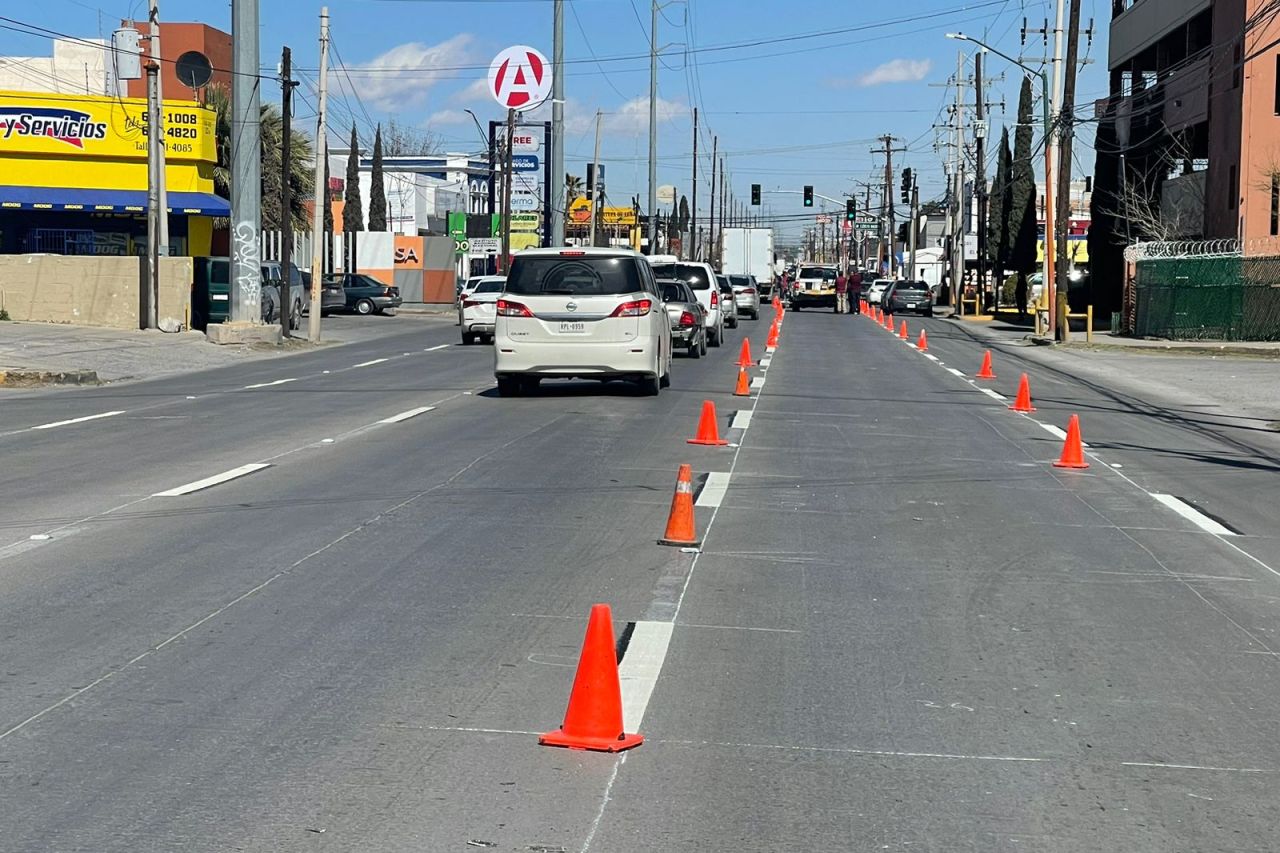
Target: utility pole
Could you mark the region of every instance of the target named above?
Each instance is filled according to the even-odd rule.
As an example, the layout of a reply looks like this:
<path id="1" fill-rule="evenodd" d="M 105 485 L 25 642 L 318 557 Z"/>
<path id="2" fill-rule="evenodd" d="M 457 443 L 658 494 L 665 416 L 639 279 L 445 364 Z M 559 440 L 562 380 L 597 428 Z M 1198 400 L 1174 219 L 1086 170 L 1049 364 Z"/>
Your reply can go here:
<path id="1" fill-rule="evenodd" d="M 601 183 L 600 168 L 600 159 L 602 116 L 602 111 L 597 110 L 596 118 L 595 141 L 592 172 L 593 176 L 591 191 L 591 222 L 589 232 L 589 246 L 596 247 L 596 238 L 597 222 L 601 216 L 599 201 L 600 194 L 599 189 Z"/>
<path id="2" fill-rule="evenodd" d="M 962 50 L 957 55 L 955 125 L 955 167 L 953 175 L 952 209 L 951 284 L 953 309 L 960 316 L 964 315 L 963 296 L 965 269 L 964 235 L 967 229 L 968 215 L 964 199 L 964 70 L 965 56 Z"/>
<path id="3" fill-rule="evenodd" d="M 1053 198 L 1058 186 L 1058 176 L 1061 170 L 1061 162 L 1059 122 L 1061 118 L 1064 45 L 1064 24 L 1065 0 L 1057 0 L 1054 39 L 1053 70 L 1053 88 L 1051 102 L 1052 131 L 1046 143 L 1049 156 L 1046 177 L 1045 214 L 1045 258 L 1054 257 L 1053 266 L 1044 277 L 1043 296 L 1048 314 L 1049 335 L 1057 337 L 1056 283 L 1057 218 Z"/>
<path id="4" fill-rule="evenodd" d="M 332 237 L 324 232 L 324 207 L 328 202 L 328 188 L 324 185 L 325 167 L 327 156 L 326 112 L 327 108 L 327 71 L 329 40 L 329 16 L 327 7 L 322 7 L 320 18 L 320 56 L 318 90 L 318 110 L 315 143 L 316 158 L 314 182 L 314 205 L 312 228 L 311 284 L 309 297 L 310 305 L 308 324 L 308 336 L 311 341 L 319 341 L 321 333 L 323 263 L 325 244 Z"/>
<path id="5" fill-rule="evenodd" d="M 564 0 L 553 0 L 553 70 L 552 93 L 551 160 L 552 186 L 547 187 L 551 199 L 550 208 L 551 220 L 548 224 L 550 246 L 565 246 L 566 217 L 564 184 L 566 172 L 564 162 L 564 101 L 565 97 L 564 68 Z M 595 179 L 599 182 L 598 171 Z"/>
<path id="6" fill-rule="evenodd" d="M 261 296 L 260 205 L 261 201 L 259 35 L 259 0 L 232 0 L 233 61 L 231 143 L 232 166 L 231 173 L 232 244 L 230 320 L 234 323 L 261 324 Z"/>
<path id="7" fill-rule="evenodd" d="M 893 175 L 892 158 L 894 153 L 905 152 L 906 148 L 894 148 L 893 143 L 901 140 L 889 134 L 878 138 L 884 145 L 883 149 L 871 149 L 873 154 L 882 153 L 886 156 L 883 187 L 884 209 L 884 214 L 887 219 L 887 240 L 882 242 L 882 251 L 887 252 L 888 260 L 888 274 L 891 279 L 895 271 L 896 224 L 895 219 L 896 215 L 893 196 Z"/>
<path id="8" fill-rule="evenodd" d="M 910 257 L 909 263 L 908 278 L 913 281 L 917 279 L 917 262 L 919 207 L 918 182 L 916 174 L 913 170 L 910 191 L 910 214 L 911 218 L 909 229 Z"/>
<path id="9" fill-rule="evenodd" d="M 514 109 L 508 108 L 506 125 L 506 147 L 504 159 L 504 178 L 502 212 L 502 253 L 500 269 L 504 275 L 509 273 L 510 261 L 511 231 L 510 227 L 513 167 L 513 140 L 516 113 Z"/>
<path id="10" fill-rule="evenodd" d="M 657 98 L 657 58 L 658 54 L 657 33 L 659 10 L 658 0 L 651 0 L 651 15 L 649 113 L 648 196 L 649 238 L 649 247 L 648 254 L 654 254 L 657 236 L 658 215 L 657 210 L 657 120 L 656 102 Z"/>
<path id="11" fill-rule="evenodd" d="M 282 119 L 281 155 L 280 235 L 281 241 L 280 264 L 283 277 L 280 286 L 280 318 L 282 337 L 290 337 L 292 302 L 292 254 L 293 232 L 291 214 L 290 158 L 292 111 L 292 90 L 298 84 L 291 79 L 291 49 L 286 45 L 282 50 L 281 71 L 282 99 L 281 115 Z"/>
<path id="12" fill-rule="evenodd" d="M 1058 133 L 1061 140 L 1057 165 L 1058 179 L 1055 223 L 1057 232 L 1053 241 L 1058 260 L 1055 266 L 1055 299 L 1050 304 L 1051 315 L 1054 319 L 1057 341 L 1067 342 L 1070 338 L 1069 323 L 1066 317 L 1068 310 L 1068 236 L 1069 232 L 1071 169 L 1074 135 L 1074 101 L 1076 88 L 1081 0 L 1071 0 L 1067 39 L 1062 100 L 1063 108 L 1059 110 Z"/>
<path id="13" fill-rule="evenodd" d="M 975 196 L 977 203 L 977 249 L 979 314 L 984 313 L 986 304 L 987 232 L 987 191 L 985 173 L 985 156 L 986 116 L 984 100 L 983 57 L 984 52 L 980 47 L 975 54 L 975 90 L 976 108 L 974 129 L 976 152 Z M 994 298 L 991 304 L 995 305 Z"/>
<path id="14" fill-rule="evenodd" d="M 150 53 L 151 61 L 147 67 L 148 93 L 148 140 L 149 188 L 148 211 L 148 272 L 146 328 L 158 328 L 161 266 L 160 258 L 169 255 L 167 188 L 165 178 L 165 133 L 163 119 L 162 88 L 160 71 L 161 55 L 157 0 L 150 0 L 149 7 Z"/>
<path id="15" fill-rule="evenodd" d="M 716 194 L 718 154 L 718 136 L 713 136 L 712 166 L 709 213 L 708 238 L 707 252 L 706 257 L 708 262 L 713 261 L 713 251 L 716 229 L 716 208 L 717 198 Z"/>
<path id="16" fill-rule="evenodd" d="M 720 232 L 722 232 L 725 226 L 726 200 L 726 191 L 725 168 L 723 158 L 720 163 Z M 721 259 L 721 245 L 720 234 L 712 234 L 715 247 L 715 254 L 716 260 L 713 266 L 718 266 Z"/>
<path id="17" fill-rule="evenodd" d="M 699 260 L 701 256 L 696 236 L 697 232 L 697 177 L 698 155 L 698 109 L 695 105 L 693 109 L 693 154 L 691 191 L 692 199 L 689 229 L 689 257 L 693 260 Z"/>

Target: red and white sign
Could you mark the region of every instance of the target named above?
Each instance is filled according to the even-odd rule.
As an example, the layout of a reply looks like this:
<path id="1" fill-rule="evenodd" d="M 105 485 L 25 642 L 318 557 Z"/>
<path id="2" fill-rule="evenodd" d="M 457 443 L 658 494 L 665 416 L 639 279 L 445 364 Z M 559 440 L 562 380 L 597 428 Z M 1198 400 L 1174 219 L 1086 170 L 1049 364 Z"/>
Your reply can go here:
<path id="1" fill-rule="evenodd" d="M 546 57 L 532 47 L 520 45 L 506 48 L 494 59 L 489 70 L 489 90 L 503 108 L 524 111 L 537 107 L 550 96 L 552 85 L 552 69 Z"/>

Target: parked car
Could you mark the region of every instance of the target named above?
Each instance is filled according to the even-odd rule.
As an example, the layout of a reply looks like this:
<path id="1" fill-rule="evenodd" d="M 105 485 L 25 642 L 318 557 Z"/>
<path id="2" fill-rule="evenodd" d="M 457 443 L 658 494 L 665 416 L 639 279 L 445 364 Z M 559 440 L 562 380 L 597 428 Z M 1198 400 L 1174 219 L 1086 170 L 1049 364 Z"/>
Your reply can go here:
<path id="1" fill-rule="evenodd" d="M 728 328 L 738 328 L 739 313 L 733 288 L 727 275 L 718 273 L 716 278 L 720 296 L 721 308 L 725 316 L 725 323 Z"/>
<path id="2" fill-rule="evenodd" d="M 548 248 L 525 250 L 514 256 L 503 293 L 497 302 L 495 328 L 495 375 L 500 396 L 515 396 L 533 389 L 546 378 L 625 379 L 635 381 L 646 395 L 656 395 L 669 384 L 672 355 L 671 325 L 653 272 L 645 257 L 634 251 L 608 248 Z"/>
<path id="3" fill-rule="evenodd" d="M 191 328 L 205 332 L 208 325 L 225 322 L 229 318 L 230 304 L 230 259 L 226 257 L 201 256 L 193 258 L 193 279 L 191 289 Z M 279 289 L 276 283 L 263 280 L 260 293 L 260 316 L 263 323 L 277 323 L 279 316 Z"/>
<path id="4" fill-rule="evenodd" d="M 881 296 L 881 303 L 886 313 L 913 312 L 929 317 L 933 316 L 933 301 L 931 291 L 928 284 L 922 281 L 911 281 L 899 280 L 892 283 Z"/>
<path id="5" fill-rule="evenodd" d="M 329 280 L 322 280 L 321 287 L 321 317 L 327 317 L 334 311 L 345 309 L 345 294 L 340 283 Z M 302 314 L 310 315 L 312 273 L 307 270 L 300 270 L 303 286 L 303 307 Z"/>
<path id="6" fill-rule="evenodd" d="M 759 288 L 753 275 L 730 275 L 729 279 L 731 284 L 738 314 L 748 316 L 753 320 L 759 320 L 761 298 Z"/>
<path id="7" fill-rule="evenodd" d="M 296 265 L 290 263 L 290 270 L 287 303 L 290 307 L 290 329 L 300 329 L 303 306 L 307 298 L 302 273 Z M 284 287 L 283 289 L 284 275 L 281 265 L 275 261 L 266 261 L 261 264 L 261 276 L 265 287 L 269 284 L 277 289 L 280 294 L 280 305 L 285 304 Z"/>
<path id="8" fill-rule="evenodd" d="M 867 303 L 873 305 L 880 305 L 885 291 L 896 280 L 885 278 L 879 278 L 873 280 L 867 291 Z"/>
<path id="9" fill-rule="evenodd" d="M 506 277 L 486 277 L 481 281 L 463 298 L 459 312 L 462 343 L 468 345 L 473 344 L 478 338 L 487 337 L 492 340 L 494 332 L 496 303 L 503 291 Z"/>
<path id="10" fill-rule="evenodd" d="M 725 312 L 721 311 L 722 303 L 715 273 L 708 264 L 694 261 L 681 261 L 672 256 L 650 256 L 649 260 L 656 278 L 681 280 L 687 284 L 708 313 L 707 322 L 708 346 L 719 347 L 723 341 L 726 322 Z"/>
<path id="11" fill-rule="evenodd" d="M 698 358 L 705 354 L 707 349 L 706 332 L 706 310 L 699 302 L 688 285 L 681 281 L 669 279 L 658 279 L 657 283 L 661 289 L 663 298 L 671 323 L 673 348 L 685 347 L 690 358 Z"/>
<path id="12" fill-rule="evenodd" d="M 345 297 L 344 304 L 346 310 L 365 315 L 384 312 L 385 310 L 397 308 L 402 304 L 399 288 L 384 283 L 369 275 L 356 273 L 344 273 L 330 278 L 342 285 Z"/>

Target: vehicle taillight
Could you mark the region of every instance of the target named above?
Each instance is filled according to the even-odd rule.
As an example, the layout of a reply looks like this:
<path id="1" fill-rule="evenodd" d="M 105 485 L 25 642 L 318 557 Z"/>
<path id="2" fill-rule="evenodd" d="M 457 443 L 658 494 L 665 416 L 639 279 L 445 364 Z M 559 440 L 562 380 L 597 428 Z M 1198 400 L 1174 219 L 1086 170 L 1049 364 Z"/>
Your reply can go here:
<path id="1" fill-rule="evenodd" d="M 533 318 L 534 315 L 527 306 L 517 302 L 501 299 L 496 302 L 496 312 L 499 316 L 514 317 L 522 317 Z"/>
<path id="2" fill-rule="evenodd" d="M 748 287 L 741 292 L 748 295 L 753 295 L 757 292 L 754 288 Z"/>
<path id="3" fill-rule="evenodd" d="M 711 290 L 710 303 L 713 308 L 719 305 L 719 295 L 717 290 Z"/>
<path id="4" fill-rule="evenodd" d="M 648 315 L 652 307 L 652 301 L 647 299 L 642 299 L 623 303 L 618 306 L 610 316 L 615 318 L 618 317 L 636 317 Z"/>
<path id="5" fill-rule="evenodd" d="M 396 289 L 391 287 L 386 287 L 383 295 L 390 297 L 396 295 Z"/>
<path id="6" fill-rule="evenodd" d="M 585 256 L 586 253 L 583 251 L 569 250 L 559 252 L 561 257 L 580 257 Z"/>
<path id="7" fill-rule="evenodd" d="M 462 307 L 466 308 L 471 307 L 475 307 L 482 304 L 478 302 L 473 300 L 464 300 L 462 303 Z"/>
<path id="8" fill-rule="evenodd" d="M 683 327 L 693 327 L 696 323 L 696 319 L 690 312 L 683 312 L 680 317 L 679 321 L 679 325 Z"/>

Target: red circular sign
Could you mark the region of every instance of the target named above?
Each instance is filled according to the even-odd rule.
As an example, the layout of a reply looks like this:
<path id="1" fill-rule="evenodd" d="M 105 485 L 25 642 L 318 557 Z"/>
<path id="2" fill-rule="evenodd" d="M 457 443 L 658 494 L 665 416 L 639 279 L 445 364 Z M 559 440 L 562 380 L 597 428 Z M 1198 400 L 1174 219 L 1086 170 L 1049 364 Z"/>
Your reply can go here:
<path id="1" fill-rule="evenodd" d="M 544 102 L 550 94 L 553 74 L 546 57 L 534 48 L 521 45 L 505 49 L 493 60 L 489 72 L 489 87 L 491 93 L 503 108 L 521 111 L 532 109 Z"/>

